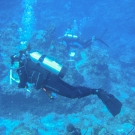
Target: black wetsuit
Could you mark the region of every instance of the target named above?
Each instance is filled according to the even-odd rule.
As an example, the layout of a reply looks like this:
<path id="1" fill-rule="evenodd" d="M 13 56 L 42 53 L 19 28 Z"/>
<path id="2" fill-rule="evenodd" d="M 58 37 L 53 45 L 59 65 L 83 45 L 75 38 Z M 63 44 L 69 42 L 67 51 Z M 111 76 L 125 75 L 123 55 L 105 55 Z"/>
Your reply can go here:
<path id="1" fill-rule="evenodd" d="M 35 88 L 35 89 L 46 88 L 48 90 L 63 96 L 70 98 L 81 98 L 87 96 L 91 94 L 95 94 L 96 93 L 95 89 L 91 89 L 86 87 L 78 86 L 72 86 L 65 82 L 60 78 L 57 75 L 53 74 L 49 71 L 42 67 L 38 64 L 36 64 L 29 59 L 26 59 L 23 63 L 23 65 L 21 62 L 20 66 L 17 71 L 20 78 L 19 88 L 23 88 L 27 86 L 27 82 L 30 83 L 34 84 Z"/>
<path id="2" fill-rule="evenodd" d="M 71 37 L 65 36 L 62 38 L 63 39 L 61 40 L 66 42 L 67 50 L 69 51 L 71 47 L 76 48 L 84 48 L 84 49 L 91 45 L 93 43 L 92 40 L 93 39 L 91 39 L 84 41 L 80 40 L 80 38 L 78 36 L 74 35 L 71 35 Z M 75 36 L 77 37 L 75 39 L 74 36 Z M 68 34 L 67 33 L 67 35 L 68 35 Z M 72 37 L 72 36 L 73 36 L 73 37 Z"/>

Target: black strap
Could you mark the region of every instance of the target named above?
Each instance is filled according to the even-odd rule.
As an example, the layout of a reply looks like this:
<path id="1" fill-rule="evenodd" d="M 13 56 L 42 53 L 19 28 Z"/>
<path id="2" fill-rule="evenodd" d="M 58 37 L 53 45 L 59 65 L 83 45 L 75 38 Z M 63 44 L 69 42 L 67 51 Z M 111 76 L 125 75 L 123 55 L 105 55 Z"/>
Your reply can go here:
<path id="1" fill-rule="evenodd" d="M 39 62 L 43 62 L 43 61 L 46 56 L 44 53 L 39 59 Z"/>

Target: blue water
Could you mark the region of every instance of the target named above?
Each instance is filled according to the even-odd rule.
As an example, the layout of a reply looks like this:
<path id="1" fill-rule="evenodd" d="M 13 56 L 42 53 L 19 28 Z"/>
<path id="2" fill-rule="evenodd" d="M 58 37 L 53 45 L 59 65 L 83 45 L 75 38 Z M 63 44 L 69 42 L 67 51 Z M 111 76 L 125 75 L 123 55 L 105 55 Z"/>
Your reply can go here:
<path id="1" fill-rule="evenodd" d="M 0 1 L 0 58 L 0 68 L 1 72 L 0 76 L 1 80 L 0 85 L 0 135 L 17 135 L 18 130 L 20 135 L 67 135 L 66 127 L 68 123 L 72 123 L 76 127 L 81 129 L 82 135 L 135 135 L 134 125 L 135 126 L 134 114 L 135 88 L 135 28 L 135 19 L 134 15 L 135 11 L 134 7 L 135 3 L 133 0 L 121 0 L 117 1 L 105 0 L 104 1 L 98 0 L 74 0 L 70 1 L 66 0 L 61 0 L 57 1 L 53 0 L 15 0 L 13 1 L 9 0 Z M 123 104 L 121 112 L 115 118 L 111 115 L 100 100 L 95 96 L 91 96 L 76 100 L 69 99 L 57 95 L 56 100 L 50 100 L 43 91 L 37 91 L 31 88 L 30 92 L 23 89 L 18 89 L 15 81 L 11 86 L 9 83 L 10 56 L 16 53 L 24 47 L 28 42 L 30 42 L 32 47 L 32 51 L 38 51 L 42 53 L 45 53 L 59 62 L 69 65 L 69 74 L 64 79 L 69 83 L 75 85 L 86 85 L 87 87 L 98 88 L 102 88 L 116 96 Z M 65 47 L 59 42 L 58 38 L 64 35 L 67 29 L 73 27 L 73 31 L 79 33 L 82 39 L 87 40 L 94 36 L 98 38 L 102 36 L 102 40 L 110 46 L 108 47 L 98 41 L 95 41 L 91 46 L 86 49 L 75 48 L 76 54 L 75 61 L 70 62 L 68 52 Z"/>

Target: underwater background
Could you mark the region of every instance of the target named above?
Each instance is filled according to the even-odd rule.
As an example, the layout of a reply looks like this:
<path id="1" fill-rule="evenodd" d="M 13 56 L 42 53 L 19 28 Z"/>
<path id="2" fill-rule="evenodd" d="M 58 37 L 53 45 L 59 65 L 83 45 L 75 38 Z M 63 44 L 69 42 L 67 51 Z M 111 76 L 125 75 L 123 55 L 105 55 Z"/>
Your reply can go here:
<path id="1" fill-rule="evenodd" d="M 117 1 L 107 0 L 61 0 L 57 1 L 53 0 L 4 0 L 6 1 L 0 0 L 0 72 L 1 70 L 0 79 L 0 135 L 67 135 L 66 127 L 70 122 L 76 127 L 81 129 L 82 135 L 135 135 L 135 118 L 134 120 L 135 112 L 135 48 L 135 0 L 121 0 Z M 40 90 L 38 91 L 32 88 L 28 91 L 24 89 L 18 89 L 17 85 L 14 81 L 10 86 L 10 70 L 11 66 L 10 61 L 10 56 L 20 51 L 29 41 L 31 45 L 31 51 L 38 51 L 51 57 L 61 63 L 70 66 L 64 80 L 73 85 L 83 85 L 94 88 L 102 88 L 110 93 L 114 94 L 122 103 L 123 105 L 121 112 L 115 117 L 112 116 L 97 96 L 92 95 L 81 99 L 70 99 L 57 95 L 54 100 L 49 99 L 45 92 Z M 75 48 L 76 55 L 73 62 L 71 61 L 65 46 L 59 42 L 58 38 L 64 35 L 65 31 L 70 27 L 72 27 L 79 32 L 82 38 L 86 40 L 94 36 L 103 38 L 101 39 L 109 45 L 109 48 L 100 42 L 96 41 L 86 49 Z"/>

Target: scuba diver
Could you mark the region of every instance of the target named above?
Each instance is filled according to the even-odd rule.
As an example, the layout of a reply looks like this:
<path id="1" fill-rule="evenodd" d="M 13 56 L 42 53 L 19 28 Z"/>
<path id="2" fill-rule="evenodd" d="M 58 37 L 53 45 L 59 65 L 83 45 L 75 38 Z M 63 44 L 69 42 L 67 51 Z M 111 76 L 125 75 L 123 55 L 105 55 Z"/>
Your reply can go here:
<path id="1" fill-rule="evenodd" d="M 106 46 L 109 47 L 108 44 L 107 44 L 101 39 L 104 35 L 106 33 L 107 29 L 105 29 L 105 30 L 101 36 L 99 38 L 94 36 L 91 38 L 85 41 L 82 39 L 81 38 L 80 34 L 81 36 L 81 34 L 76 20 L 74 20 L 72 25 L 69 25 L 66 31 L 65 32 L 64 36 L 57 38 L 60 39 L 62 42 L 62 44 L 65 44 L 67 48 L 67 49 L 69 52 L 71 48 L 81 48 L 85 49 L 90 46 L 91 46 L 92 43 L 96 40 L 100 42 Z"/>
<path id="2" fill-rule="evenodd" d="M 15 62 L 19 62 L 19 66 L 17 70 L 17 71 L 19 78 L 20 82 L 19 80 L 18 87 L 21 88 L 27 88 L 28 86 L 28 84 L 33 84 L 34 88 L 38 90 L 39 89 L 41 89 L 48 93 L 49 96 L 52 97 L 51 92 L 52 94 L 52 92 L 65 97 L 73 99 L 78 98 L 82 98 L 93 94 L 98 96 L 102 101 L 107 108 L 113 116 L 115 116 L 120 113 L 122 105 L 122 103 L 111 94 L 108 93 L 102 89 L 94 89 L 82 86 L 73 86 L 67 83 L 62 79 L 66 73 L 67 69 L 67 68 L 61 65 L 55 61 L 51 59 L 45 55 L 43 55 L 38 52 L 30 52 L 30 51 L 26 49 L 27 50 L 21 51 L 20 50 L 19 54 L 11 56 L 11 65 L 13 66 Z M 11 73 L 10 78 L 12 80 L 14 80 Z"/>
<path id="3" fill-rule="evenodd" d="M 72 55 L 73 52 L 75 56 L 76 50 L 76 48 L 85 49 L 90 46 L 91 46 L 92 42 L 93 43 L 95 39 L 94 35 L 92 38 L 85 41 L 82 39 L 81 38 L 80 34 L 81 35 L 76 19 L 75 21 L 74 19 L 73 24 L 69 24 L 66 30 L 64 35 L 58 38 L 58 40 L 61 42 L 59 43 L 66 46 L 66 49 L 69 54 L 69 56 Z"/>
<path id="4" fill-rule="evenodd" d="M 68 55 L 70 58 L 69 62 L 71 59 L 74 61 L 77 51 L 78 48 L 82 49 L 86 49 L 87 47 L 91 46 L 91 44 L 95 41 L 95 37 L 93 36 L 92 38 L 85 41 L 81 40 L 81 39 L 78 35 L 67 33 L 62 37 L 59 37 L 59 39 L 61 42 L 60 41 L 61 44 L 66 46 L 66 50 L 68 53 Z"/>
<path id="5" fill-rule="evenodd" d="M 68 48 L 69 47 L 75 47 L 75 48 L 79 47 L 84 48 L 84 49 L 88 47 L 96 40 L 100 41 L 102 43 L 106 46 L 109 47 L 108 44 L 107 44 L 100 38 L 98 38 L 94 36 L 92 38 L 85 41 L 81 40 L 79 36 L 71 34 L 66 33 L 66 34 L 63 35 L 65 36 L 58 38 L 61 39 L 63 40 L 61 41 L 65 41 Z"/>
<path id="6" fill-rule="evenodd" d="M 70 31 L 66 32 L 63 37 L 59 37 L 59 40 L 61 40 L 61 44 L 65 45 L 66 47 L 66 51 L 67 49 L 68 54 L 70 57 L 74 57 L 76 54 L 76 48 L 85 49 L 92 45 L 92 44 L 94 41 L 98 41 L 108 47 L 110 46 L 107 44 L 101 39 L 104 34 L 105 34 L 106 30 L 105 31 L 102 36 L 98 38 L 98 37 L 93 36 L 93 37 L 85 41 L 80 38 L 81 37 L 75 34 L 71 34 Z"/>
<path id="7" fill-rule="evenodd" d="M 59 37 L 60 40 L 61 38 L 63 45 L 65 41 L 67 49 L 69 52 L 70 50 L 71 47 L 76 48 L 84 48 L 84 49 L 88 47 L 94 42 L 95 38 L 94 35 L 92 38 L 85 41 L 81 40 L 79 36 L 74 34 L 66 33 L 66 35 L 65 33 L 63 37 Z"/>

